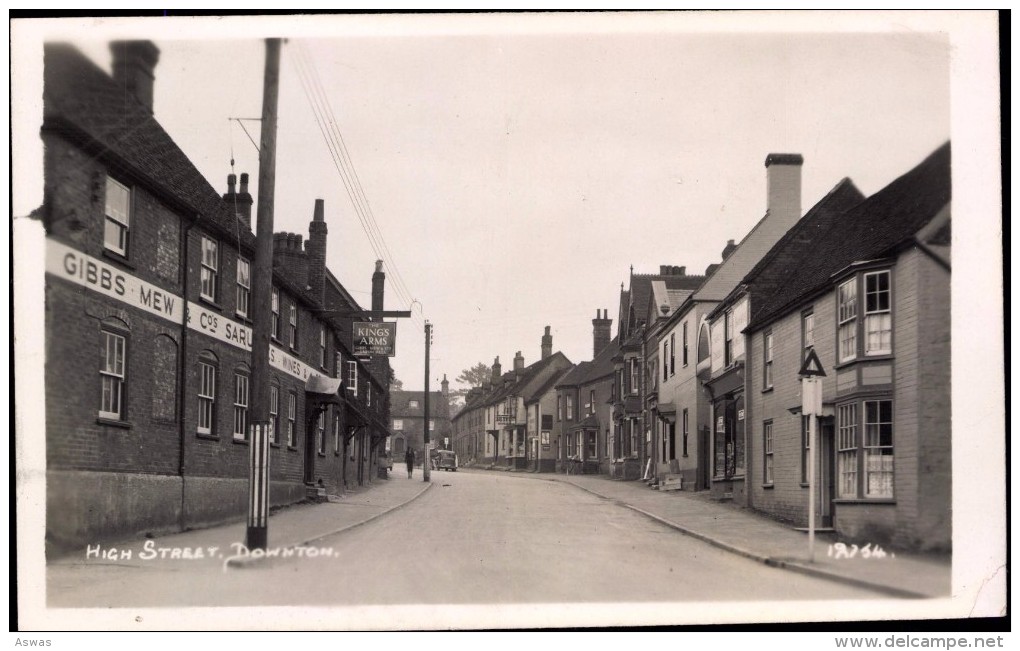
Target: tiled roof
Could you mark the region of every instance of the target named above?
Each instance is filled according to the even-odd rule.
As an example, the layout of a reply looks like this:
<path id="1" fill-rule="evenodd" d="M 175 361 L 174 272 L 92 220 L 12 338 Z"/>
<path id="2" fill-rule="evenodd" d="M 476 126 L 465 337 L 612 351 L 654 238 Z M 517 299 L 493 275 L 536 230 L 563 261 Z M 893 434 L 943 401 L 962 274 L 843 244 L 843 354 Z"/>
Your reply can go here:
<path id="1" fill-rule="evenodd" d="M 391 414 L 393 418 L 424 418 L 424 391 L 404 391 L 390 390 Z M 449 419 L 449 405 L 448 400 L 441 391 L 429 391 L 429 397 L 430 401 L 429 406 L 430 416 L 434 419 Z M 413 400 L 418 400 L 418 407 L 410 407 L 409 403 Z"/>
<path id="2" fill-rule="evenodd" d="M 810 254 L 796 259 L 790 256 L 779 256 L 771 265 L 775 268 L 769 274 L 770 279 L 781 277 L 784 281 L 776 284 L 767 301 L 761 302 L 750 320 L 749 328 L 756 328 L 764 325 L 810 295 L 830 286 L 832 276 L 855 262 L 881 258 L 890 255 L 914 238 L 915 234 L 944 209 L 951 200 L 951 148 L 948 142 L 914 168 L 837 218 L 831 218 L 828 227 L 820 227 L 811 239 Z"/>
<path id="3" fill-rule="evenodd" d="M 582 362 L 577 365 L 557 382 L 556 386 L 580 386 L 614 374 L 614 366 L 613 357 L 617 355 L 620 349 L 618 336 L 616 337 L 591 361 Z"/>
<path id="4" fill-rule="evenodd" d="M 64 44 L 46 44 L 44 48 L 44 113 L 43 130 L 57 133 L 77 143 L 93 156 L 121 172 L 133 177 L 170 204 L 199 215 L 220 232 L 239 238 L 244 248 L 254 250 L 254 236 L 248 227 L 238 228 L 237 219 L 223 202 L 220 196 L 155 119 L 153 115 L 109 76 L 74 47 Z"/>
<path id="5" fill-rule="evenodd" d="M 635 318 L 644 321 L 648 312 L 648 305 L 652 295 L 652 281 L 662 281 L 665 285 L 667 290 L 686 290 L 695 291 L 704 281 L 706 276 L 696 275 L 670 275 L 634 274 L 631 278 L 629 293 L 630 299 L 630 305 L 633 309 Z M 632 329 L 635 324 L 628 324 Z"/>

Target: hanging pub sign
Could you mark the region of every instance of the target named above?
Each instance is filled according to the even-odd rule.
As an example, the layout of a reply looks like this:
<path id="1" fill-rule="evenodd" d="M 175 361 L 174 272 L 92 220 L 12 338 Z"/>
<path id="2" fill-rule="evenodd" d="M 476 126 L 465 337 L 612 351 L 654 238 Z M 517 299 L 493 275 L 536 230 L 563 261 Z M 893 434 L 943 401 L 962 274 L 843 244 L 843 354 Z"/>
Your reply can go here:
<path id="1" fill-rule="evenodd" d="M 353 322 L 353 353 L 357 356 L 380 356 L 391 357 L 395 356 L 395 348 L 396 322 Z"/>

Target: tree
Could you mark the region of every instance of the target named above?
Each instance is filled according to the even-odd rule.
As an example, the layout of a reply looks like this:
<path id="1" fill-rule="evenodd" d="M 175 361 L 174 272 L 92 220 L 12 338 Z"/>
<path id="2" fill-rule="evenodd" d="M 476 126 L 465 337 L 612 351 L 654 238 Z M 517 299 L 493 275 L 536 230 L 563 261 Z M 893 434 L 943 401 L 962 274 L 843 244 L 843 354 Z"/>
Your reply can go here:
<path id="1" fill-rule="evenodd" d="M 463 370 L 459 376 L 454 380 L 457 382 L 470 388 L 482 386 L 485 380 L 491 376 L 491 367 L 480 361 L 479 363 L 470 368 Z M 460 393 L 465 393 L 466 389 L 459 392 Z"/>

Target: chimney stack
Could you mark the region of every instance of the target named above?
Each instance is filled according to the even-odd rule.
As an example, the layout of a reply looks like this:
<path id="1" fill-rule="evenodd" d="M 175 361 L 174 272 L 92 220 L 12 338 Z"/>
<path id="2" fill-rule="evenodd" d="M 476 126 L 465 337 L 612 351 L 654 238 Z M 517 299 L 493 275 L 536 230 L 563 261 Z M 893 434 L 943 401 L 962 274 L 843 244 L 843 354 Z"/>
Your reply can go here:
<path id="1" fill-rule="evenodd" d="M 551 356 L 552 352 L 552 337 L 550 333 L 550 326 L 545 326 L 545 333 L 542 337 L 541 342 L 541 359 L 545 359 Z"/>
<path id="2" fill-rule="evenodd" d="M 237 218 L 241 220 L 249 231 L 251 231 L 251 211 L 253 203 L 252 197 L 248 192 L 248 173 L 242 173 L 240 177 L 240 190 L 235 187 L 237 178 L 235 174 L 228 174 L 228 192 L 222 196 L 224 201 Z"/>
<path id="3" fill-rule="evenodd" d="M 328 230 L 324 218 L 324 199 L 315 199 L 313 219 L 309 226 L 309 237 L 306 243 L 307 263 L 307 284 L 313 296 L 317 298 L 320 303 L 324 303 L 324 287 L 326 268 L 326 247 Z"/>
<path id="4" fill-rule="evenodd" d="M 592 322 L 593 326 L 593 359 L 608 346 L 611 340 L 611 328 L 612 320 L 608 318 L 608 310 L 597 310 L 596 317 Z"/>
<path id="5" fill-rule="evenodd" d="M 371 311 L 382 311 L 384 308 L 384 296 L 385 274 L 382 270 L 383 264 L 383 260 L 377 260 L 375 264 L 375 270 L 372 277 Z M 378 320 L 382 320 L 381 316 Z"/>
<path id="6" fill-rule="evenodd" d="M 492 379 L 494 384 L 498 381 L 502 374 L 501 367 L 498 355 L 494 360 L 492 367 Z"/>
<path id="7" fill-rule="evenodd" d="M 727 259 L 737 247 L 734 240 L 730 238 L 727 243 L 722 252 L 721 256 L 723 261 Z"/>
<path id="8" fill-rule="evenodd" d="M 443 396 L 448 398 L 449 388 L 449 383 L 446 377 L 446 374 L 444 373 L 443 379 L 441 382 L 441 388 Z"/>
<path id="9" fill-rule="evenodd" d="M 513 368 L 516 373 L 524 369 L 524 358 L 521 351 L 517 351 L 513 363 Z"/>
<path id="10" fill-rule="evenodd" d="M 112 67 L 113 79 L 126 93 L 136 98 L 149 113 L 153 114 L 154 80 L 154 70 L 159 58 L 160 50 L 150 41 L 144 40 L 111 41 Z"/>
<path id="11" fill-rule="evenodd" d="M 801 177 L 803 162 L 803 157 L 799 154 L 785 154 L 771 153 L 766 158 L 765 165 L 767 172 L 767 209 L 770 216 L 779 218 L 774 220 L 786 225 L 784 231 L 795 223 L 801 216 Z"/>

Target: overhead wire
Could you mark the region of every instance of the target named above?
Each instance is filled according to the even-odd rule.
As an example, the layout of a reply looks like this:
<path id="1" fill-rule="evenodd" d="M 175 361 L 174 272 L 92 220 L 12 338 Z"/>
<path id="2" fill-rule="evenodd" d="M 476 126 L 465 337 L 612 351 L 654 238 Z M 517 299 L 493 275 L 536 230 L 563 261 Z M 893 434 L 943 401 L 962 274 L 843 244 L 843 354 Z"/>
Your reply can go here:
<path id="1" fill-rule="evenodd" d="M 330 150 L 356 213 L 369 241 L 377 255 L 389 263 L 394 289 L 402 300 L 410 307 L 414 300 L 392 253 L 383 237 L 348 150 L 331 105 L 314 65 L 304 48 L 299 44 L 295 59 L 303 88 L 313 108 L 313 113 Z M 423 325 L 418 315 L 413 315 L 419 325 Z"/>
<path id="2" fill-rule="evenodd" d="M 324 125 L 331 123 L 335 125 L 335 118 L 326 115 L 326 109 L 318 96 L 324 92 L 315 92 L 309 70 L 310 63 L 304 57 L 296 57 L 295 62 L 297 66 L 299 79 L 313 110 L 313 115 L 326 143 L 327 147 L 355 210 L 357 216 L 373 250 L 379 258 L 389 259 L 394 269 L 394 289 L 400 299 L 410 307 L 414 300 L 395 267 L 392 254 L 386 255 L 388 250 L 377 229 L 373 229 L 367 218 L 362 199 L 365 193 L 361 190 L 360 195 L 348 167 L 352 167 L 341 152 L 337 135 L 339 129 L 327 129 Z M 421 317 L 412 313 L 412 317 L 422 326 Z"/>
<path id="3" fill-rule="evenodd" d="M 355 171 L 328 103 L 320 81 L 317 85 L 314 75 L 314 66 L 300 50 L 294 60 L 300 82 L 312 109 L 314 118 L 354 208 L 357 217 L 377 257 L 389 261 L 394 282 L 393 287 L 399 298 L 409 309 L 415 301 L 400 274 L 393 257 L 374 220 L 369 213 L 370 207 Z M 422 317 L 412 311 L 412 317 L 419 327 L 424 327 Z"/>

